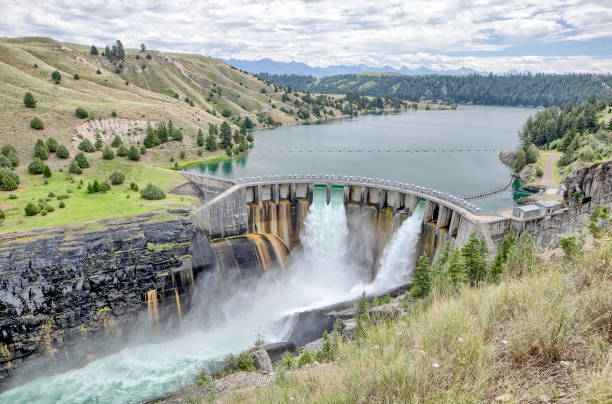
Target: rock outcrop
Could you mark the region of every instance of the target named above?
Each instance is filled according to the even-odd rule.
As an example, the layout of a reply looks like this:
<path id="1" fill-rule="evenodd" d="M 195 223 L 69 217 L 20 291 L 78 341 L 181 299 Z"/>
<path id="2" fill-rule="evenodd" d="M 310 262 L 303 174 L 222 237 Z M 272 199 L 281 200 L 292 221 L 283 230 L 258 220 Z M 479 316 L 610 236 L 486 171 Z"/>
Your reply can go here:
<path id="1" fill-rule="evenodd" d="M 164 297 L 162 293 L 174 279 L 172 271 L 184 265 L 181 257 L 188 257 L 193 230 L 188 211 L 174 211 L 175 220 L 155 222 L 153 213 L 122 219 L 104 230 L 76 233 L 61 228 L 39 233 L 16 233 L 0 236 L 0 392 L 6 385 L 6 381 L 17 369 L 26 365 L 29 374 L 84 363 L 89 355 L 100 353 L 103 344 L 117 345 L 115 338 L 121 334 L 122 323 L 134 322 L 135 315 L 147 309 L 146 292 L 151 292 L 160 302 Z M 91 349 L 72 349 L 86 340 Z M 100 334 L 102 341 L 95 341 Z"/>
<path id="2" fill-rule="evenodd" d="M 593 199 L 612 192 L 612 160 L 604 162 L 596 164 L 589 167 L 582 168 L 575 171 L 567 177 L 563 178 L 562 183 L 565 187 L 563 197 L 568 201 L 574 193 L 584 191 L 584 197 L 589 197 Z"/>
<path id="3" fill-rule="evenodd" d="M 516 157 L 514 153 L 515 152 L 500 152 L 498 156 L 499 160 L 504 164 L 510 167 L 514 167 L 514 165 L 516 161 Z"/>

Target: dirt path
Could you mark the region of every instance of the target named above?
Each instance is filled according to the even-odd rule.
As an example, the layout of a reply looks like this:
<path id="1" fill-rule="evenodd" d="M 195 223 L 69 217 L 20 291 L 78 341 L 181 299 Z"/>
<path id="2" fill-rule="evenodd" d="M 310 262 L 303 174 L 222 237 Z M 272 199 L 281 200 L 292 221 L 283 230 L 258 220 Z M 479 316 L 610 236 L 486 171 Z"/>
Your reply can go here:
<path id="1" fill-rule="evenodd" d="M 551 153 L 546 162 L 544 169 L 544 174 L 542 180 L 542 185 L 544 185 L 548 188 L 556 188 L 559 184 L 555 183 L 554 169 L 556 165 L 556 163 L 563 154 L 558 152 L 556 153 Z"/>

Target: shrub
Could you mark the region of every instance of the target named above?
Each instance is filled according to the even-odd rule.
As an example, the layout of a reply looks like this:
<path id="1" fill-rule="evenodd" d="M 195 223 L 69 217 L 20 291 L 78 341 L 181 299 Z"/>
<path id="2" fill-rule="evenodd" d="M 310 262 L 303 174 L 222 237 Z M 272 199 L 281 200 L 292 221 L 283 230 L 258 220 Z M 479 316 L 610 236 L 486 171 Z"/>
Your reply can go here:
<path id="1" fill-rule="evenodd" d="M 60 201 L 58 207 L 62 209 L 65 208 L 66 205 L 65 205 L 64 201 Z"/>
<path id="2" fill-rule="evenodd" d="M 69 152 L 67 148 L 62 144 L 61 144 L 57 146 L 56 151 L 56 156 L 60 158 L 64 159 L 69 157 Z"/>
<path id="3" fill-rule="evenodd" d="M 116 185 L 122 184 L 123 183 L 125 179 L 125 175 L 122 173 L 118 171 L 116 171 L 112 173 L 109 177 L 111 184 Z"/>
<path id="4" fill-rule="evenodd" d="M 28 168 L 28 172 L 31 174 L 42 174 L 45 166 L 44 162 L 39 158 L 37 157 L 29 164 Z"/>
<path id="5" fill-rule="evenodd" d="M 92 153 L 96 150 L 94 145 L 92 144 L 90 140 L 86 138 L 87 139 L 82 140 L 78 146 L 78 149 L 88 153 Z"/>
<path id="6" fill-rule="evenodd" d="M 145 146 L 141 146 L 140 150 L 140 154 L 143 155 L 147 154 L 146 153 L 146 149 Z"/>
<path id="7" fill-rule="evenodd" d="M 116 155 L 122 157 L 124 157 L 128 155 L 128 149 L 122 144 L 118 147 Z"/>
<path id="8" fill-rule="evenodd" d="M 73 76 L 74 80 L 79 80 L 80 78 L 79 74 L 77 73 L 76 72 Z"/>
<path id="9" fill-rule="evenodd" d="M 47 160 L 48 158 L 49 152 L 45 144 L 43 143 L 39 144 L 37 144 L 34 149 L 34 153 L 33 154 L 35 158 L 38 158 L 42 160 Z"/>
<path id="10" fill-rule="evenodd" d="M 34 97 L 30 92 L 26 92 L 23 101 L 25 106 L 29 108 L 35 108 L 36 106 L 36 101 Z"/>
<path id="11" fill-rule="evenodd" d="M 111 160 L 115 158 L 115 154 L 112 149 L 109 146 L 105 146 L 102 152 L 102 157 L 107 160 Z"/>
<path id="12" fill-rule="evenodd" d="M 147 54 L 146 57 L 149 61 L 150 60 L 152 59 L 152 56 L 149 54 Z"/>
<path id="13" fill-rule="evenodd" d="M 229 144 L 226 148 L 226 155 L 228 156 L 232 156 L 232 149 L 230 145 Z"/>
<path id="14" fill-rule="evenodd" d="M 8 157 L 4 156 L 5 155 L 0 155 L 0 167 L 11 168 L 12 168 L 12 166 L 11 162 Z"/>
<path id="15" fill-rule="evenodd" d="M 25 207 L 24 209 L 26 217 L 27 216 L 33 216 L 37 215 L 40 211 L 40 210 L 39 206 L 31 202 L 29 202 Z"/>
<path id="16" fill-rule="evenodd" d="M 111 113 L 112 118 L 113 117 L 117 117 L 117 113 L 114 109 Z"/>
<path id="17" fill-rule="evenodd" d="M 310 352 L 311 351 L 306 350 L 300 357 L 298 361 L 298 366 L 301 367 L 302 367 L 307 364 L 311 364 L 315 361 L 314 360 Z"/>
<path id="18" fill-rule="evenodd" d="M 37 117 L 34 117 L 30 122 L 30 127 L 33 129 L 38 130 L 42 130 L 44 129 L 44 125 L 42 121 L 42 120 Z"/>
<path id="19" fill-rule="evenodd" d="M 73 174 L 82 174 L 82 170 L 79 165 L 76 159 L 76 158 L 73 160 L 72 160 L 69 166 L 69 172 Z"/>
<path id="20" fill-rule="evenodd" d="M 222 114 L 223 117 L 227 117 L 226 118 L 231 116 L 232 115 L 231 111 L 230 111 L 227 109 L 223 109 L 221 114 Z"/>
<path id="21" fill-rule="evenodd" d="M 87 168 L 90 166 L 89 162 L 85 156 L 82 152 L 79 152 L 75 157 L 75 159 L 77 162 L 80 168 Z"/>
<path id="22" fill-rule="evenodd" d="M 17 199 L 19 198 L 14 194 L 10 194 L 8 198 L 12 200 Z"/>
<path id="23" fill-rule="evenodd" d="M 52 173 L 48 165 L 45 165 L 43 169 L 43 176 L 46 178 L 48 178 L 52 176 Z"/>
<path id="24" fill-rule="evenodd" d="M 47 148 L 50 153 L 52 152 L 56 152 L 57 151 L 58 143 L 53 137 L 51 137 L 47 139 L 46 144 Z"/>
<path id="25" fill-rule="evenodd" d="M 581 246 L 579 242 L 575 236 L 569 236 L 561 239 L 559 243 L 559 247 L 563 250 L 565 254 L 568 258 L 572 258 L 576 256 L 581 250 Z"/>
<path id="26" fill-rule="evenodd" d="M 61 75 L 59 71 L 58 70 L 54 70 L 51 76 L 51 78 L 55 81 L 56 85 L 57 83 L 58 85 L 61 80 Z"/>
<path id="27" fill-rule="evenodd" d="M 80 107 L 79 107 L 75 110 L 75 114 L 78 118 L 82 119 L 87 118 L 89 114 L 88 113 L 86 110 Z"/>
<path id="28" fill-rule="evenodd" d="M 137 161 L 140 160 L 140 156 L 141 156 L 140 152 L 136 147 L 132 145 L 129 150 L 128 153 L 128 158 L 133 161 Z"/>
<path id="29" fill-rule="evenodd" d="M 44 209 L 48 212 L 53 212 L 55 209 L 52 205 L 48 204 L 45 204 Z"/>
<path id="30" fill-rule="evenodd" d="M 147 186 L 140 191 L 141 195 L 143 199 L 152 200 L 157 200 L 164 199 L 167 197 L 166 196 L 162 189 L 156 186 L 151 183 L 150 182 Z"/>
<path id="31" fill-rule="evenodd" d="M 2 168 L 0 171 L 0 190 L 5 191 L 11 191 L 17 189 L 20 181 L 18 175 L 10 169 L 6 168 Z M 14 197 L 9 196 L 9 199 L 15 199 Z"/>
<path id="32" fill-rule="evenodd" d="M 4 221 L 5 217 L 5 216 L 4 212 L 0 209 L 0 223 L 2 223 Z"/>
<path id="33" fill-rule="evenodd" d="M 101 72 L 98 68 L 96 71 L 96 74 L 101 75 Z"/>
<path id="34" fill-rule="evenodd" d="M 139 190 L 139 188 L 137 184 L 133 182 L 130 185 L 130 189 L 133 191 L 138 192 Z"/>
<path id="35" fill-rule="evenodd" d="M 117 135 L 113 138 L 113 141 L 111 142 L 111 146 L 115 148 L 120 147 L 118 146 L 123 145 L 123 142 L 121 138 Z"/>
<path id="36" fill-rule="evenodd" d="M 181 150 L 180 154 L 180 158 L 183 159 L 185 159 L 186 155 L 185 151 L 183 150 Z"/>

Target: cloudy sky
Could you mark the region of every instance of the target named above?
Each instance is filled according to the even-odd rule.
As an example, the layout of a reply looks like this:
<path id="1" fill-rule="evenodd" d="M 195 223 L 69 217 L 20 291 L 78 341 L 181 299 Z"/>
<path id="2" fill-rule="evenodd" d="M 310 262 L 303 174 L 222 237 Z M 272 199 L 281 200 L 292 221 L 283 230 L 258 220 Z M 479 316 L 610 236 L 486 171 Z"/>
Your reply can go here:
<path id="1" fill-rule="evenodd" d="M 314 66 L 365 64 L 371 66 L 415 67 L 426 66 L 436 70 L 469 67 L 483 71 L 503 72 L 512 69 L 551 72 L 587 71 L 612 73 L 612 0 L 447 0 L 378 0 L 325 1 L 309 0 L 253 1 L 233 0 L 193 1 L 185 0 L 89 0 L 85 1 L 53 0 L 36 1 L 0 0 L 0 37 L 48 36 L 62 41 L 102 45 L 121 39 L 125 46 L 136 47 L 143 41 L 150 49 L 198 53 L 222 58 L 257 59 L 266 57 L 279 61 L 298 61 Z"/>

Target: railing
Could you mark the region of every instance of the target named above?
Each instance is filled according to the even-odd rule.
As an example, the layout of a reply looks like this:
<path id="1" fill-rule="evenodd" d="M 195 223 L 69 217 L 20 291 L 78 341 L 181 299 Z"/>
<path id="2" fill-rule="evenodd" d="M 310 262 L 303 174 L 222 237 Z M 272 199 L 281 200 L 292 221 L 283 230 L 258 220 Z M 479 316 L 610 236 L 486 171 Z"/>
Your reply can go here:
<path id="1" fill-rule="evenodd" d="M 436 197 L 463 208 L 473 213 L 477 214 L 481 214 L 481 208 L 463 198 L 444 192 L 438 191 L 432 188 L 409 184 L 397 181 L 393 181 L 376 178 L 352 176 L 346 176 L 315 174 L 296 174 L 294 175 L 276 175 L 239 178 L 235 182 L 243 185 L 286 181 L 291 182 L 300 182 L 304 183 L 321 182 L 325 183 L 332 182 L 335 184 L 351 184 L 358 183 L 371 184 L 381 188 L 386 188 L 393 190 L 415 192 Z"/>
<path id="2" fill-rule="evenodd" d="M 513 184 L 515 178 L 513 174 L 512 176 L 511 174 L 509 182 L 505 185 L 501 187 L 491 190 L 474 194 L 461 196 L 463 199 L 468 200 L 479 199 L 499 193 L 506 190 L 507 189 Z"/>

